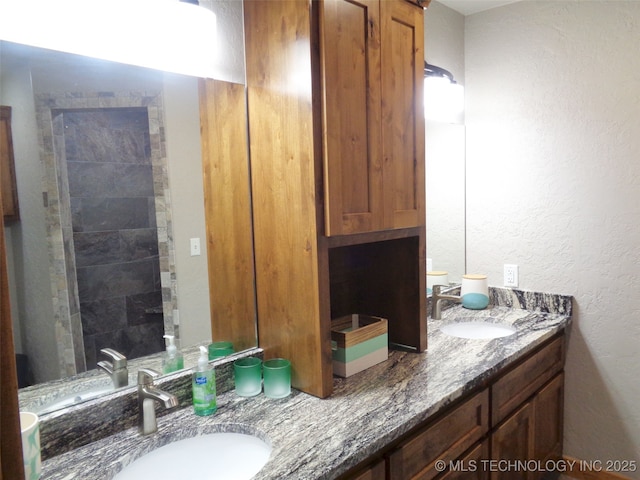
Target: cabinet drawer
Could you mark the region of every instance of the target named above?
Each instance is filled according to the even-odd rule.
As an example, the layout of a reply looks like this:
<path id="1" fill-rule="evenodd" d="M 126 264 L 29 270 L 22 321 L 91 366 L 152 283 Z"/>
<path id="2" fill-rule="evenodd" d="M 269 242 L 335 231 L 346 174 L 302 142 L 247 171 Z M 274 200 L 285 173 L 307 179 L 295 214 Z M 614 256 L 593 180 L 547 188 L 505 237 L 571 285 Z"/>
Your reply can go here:
<path id="1" fill-rule="evenodd" d="M 492 426 L 496 425 L 501 421 L 511 412 L 539 389 L 557 373 L 562 370 L 564 362 L 565 338 L 561 336 L 550 343 L 499 378 L 492 387 Z"/>
<path id="2" fill-rule="evenodd" d="M 457 458 L 482 437 L 488 430 L 488 390 L 485 389 L 456 408 L 444 417 L 415 435 L 389 455 L 390 478 L 394 480 L 413 479 L 432 479 L 440 473 L 434 466 L 436 460 L 443 460 L 447 463 Z"/>
<path id="3" fill-rule="evenodd" d="M 437 479 L 439 480 L 487 480 L 489 477 L 489 471 L 485 469 L 482 462 L 489 458 L 489 440 L 486 440 L 477 446 L 461 459 L 454 462 L 456 468 L 450 470 Z"/>

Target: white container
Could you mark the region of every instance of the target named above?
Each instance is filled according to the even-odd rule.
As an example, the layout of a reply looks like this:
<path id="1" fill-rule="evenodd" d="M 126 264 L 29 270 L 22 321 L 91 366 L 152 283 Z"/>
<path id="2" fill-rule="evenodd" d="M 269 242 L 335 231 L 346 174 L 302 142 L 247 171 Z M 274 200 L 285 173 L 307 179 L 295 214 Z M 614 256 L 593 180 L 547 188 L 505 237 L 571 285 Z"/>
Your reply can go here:
<path id="1" fill-rule="evenodd" d="M 448 277 L 448 271 L 428 271 L 427 274 L 427 294 L 431 294 L 433 289 L 433 285 L 442 285 L 449 286 Z"/>
<path id="2" fill-rule="evenodd" d="M 478 310 L 486 308 L 489 304 L 488 285 L 487 275 L 467 274 L 462 277 L 461 293 L 462 301 L 462 306 L 466 308 Z"/>
<path id="3" fill-rule="evenodd" d="M 20 421 L 25 477 L 26 480 L 36 480 L 40 478 L 41 474 L 41 459 L 40 446 L 39 423 L 39 419 L 36 414 L 29 412 L 20 412 Z"/>

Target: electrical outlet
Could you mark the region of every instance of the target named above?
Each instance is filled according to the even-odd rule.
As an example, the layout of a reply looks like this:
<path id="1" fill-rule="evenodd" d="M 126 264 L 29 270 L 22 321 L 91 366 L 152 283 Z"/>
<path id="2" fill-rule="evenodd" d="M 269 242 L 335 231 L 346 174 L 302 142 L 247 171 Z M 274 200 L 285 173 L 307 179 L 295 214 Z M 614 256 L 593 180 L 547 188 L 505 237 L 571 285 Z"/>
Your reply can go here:
<path id="1" fill-rule="evenodd" d="M 518 265 L 510 264 L 504 264 L 504 287 L 518 287 Z"/>
<path id="2" fill-rule="evenodd" d="M 200 239 L 201 238 L 191 238 L 190 241 L 190 248 L 191 256 L 198 256 L 201 254 Z"/>

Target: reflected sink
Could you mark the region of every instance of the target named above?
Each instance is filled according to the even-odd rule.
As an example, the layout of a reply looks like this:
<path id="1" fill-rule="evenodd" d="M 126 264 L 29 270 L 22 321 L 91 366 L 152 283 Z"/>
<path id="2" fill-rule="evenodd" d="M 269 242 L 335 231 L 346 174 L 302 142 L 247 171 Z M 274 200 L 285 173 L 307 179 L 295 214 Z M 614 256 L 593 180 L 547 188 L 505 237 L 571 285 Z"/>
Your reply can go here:
<path id="1" fill-rule="evenodd" d="M 445 334 L 456 337 L 470 339 L 492 339 L 509 336 L 516 332 L 516 328 L 509 324 L 485 320 L 465 320 L 463 321 L 457 321 L 441 325 L 440 330 Z"/>
<path id="2" fill-rule="evenodd" d="M 258 473 L 268 460 L 271 452 L 271 446 L 256 436 L 241 433 L 219 432 L 189 438 L 173 442 L 158 448 L 137 459 L 114 477 L 114 480 L 141 480 L 146 479 L 161 480 L 194 479 L 201 480 L 212 479 L 239 480 L 250 479 Z"/>
<path id="3" fill-rule="evenodd" d="M 109 386 L 105 387 L 99 387 L 89 390 L 74 393 L 55 400 L 44 405 L 38 412 L 40 414 L 48 413 L 53 411 L 71 406 L 103 395 L 114 391 L 113 386 Z"/>

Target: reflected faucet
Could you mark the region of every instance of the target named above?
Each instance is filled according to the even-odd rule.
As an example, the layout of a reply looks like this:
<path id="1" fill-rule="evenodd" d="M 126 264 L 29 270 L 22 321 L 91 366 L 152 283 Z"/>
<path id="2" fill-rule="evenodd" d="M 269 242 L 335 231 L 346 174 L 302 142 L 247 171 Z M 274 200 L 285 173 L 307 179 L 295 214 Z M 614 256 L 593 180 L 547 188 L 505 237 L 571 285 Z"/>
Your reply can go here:
<path id="1" fill-rule="evenodd" d="M 125 356 L 118 352 L 110 348 L 104 348 L 99 351 L 111 359 L 111 361 L 101 361 L 97 363 L 97 367 L 107 373 L 111 378 L 115 389 L 129 385 L 128 384 L 128 377 L 127 360 Z"/>
<path id="2" fill-rule="evenodd" d="M 138 384 L 139 432 L 143 435 L 147 435 L 157 431 L 157 423 L 155 409 L 155 402 L 157 401 L 163 404 L 166 409 L 178 406 L 178 399 L 175 395 L 165 392 L 154 387 L 154 379 L 161 375 L 157 371 L 146 368 L 141 368 L 138 372 Z"/>
<path id="3" fill-rule="evenodd" d="M 432 309 L 431 318 L 437 320 L 441 319 L 441 304 L 442 300 L 446 300 L 451 301 L 455 303 L 460 303 L 462 300 L 462 296 L 446 294 L 441 293 L 443 288 L 447 286 L 443 285 L 433 285 L 432 292 L 431 303 L 432 301 Z"/>

